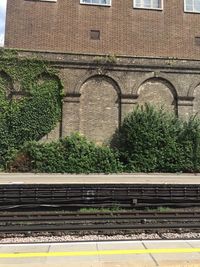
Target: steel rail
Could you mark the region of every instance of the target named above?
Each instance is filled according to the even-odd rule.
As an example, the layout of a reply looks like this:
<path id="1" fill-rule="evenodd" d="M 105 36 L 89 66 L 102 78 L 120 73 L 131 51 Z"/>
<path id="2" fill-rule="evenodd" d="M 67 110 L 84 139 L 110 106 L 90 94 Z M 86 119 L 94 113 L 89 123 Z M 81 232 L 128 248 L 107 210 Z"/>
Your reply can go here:
<path id="1" fill-rule="evenodd" d="M 97 230 L 101 231 L 112 230 L 134 230 L 138 229 L 142 230 L 169 229 L 177 229 L 181 228 L 188 229 L 200 229 L 200 213 L 195 212 L 186 214 L 188 212 L 184 212 L 178 213 L 179 212 L 162 213 L 144 212 L 143 214 L 135 213 L 131 216 L 127 214 L 123 215 L 120 211 L 120 213 L 115 212 L 115 214 L 113 217 L 113 213 L 107 213 L 99 214 L 101 213 L 85 214 L 81 214 L 79 217 L 77 213 L 75 216 L 70 215 L 64 218 L 58 214 L 55 216 L 39 216 L 34 217 L 33 215 L 27 214 L 27 216 L 12 217 L 4 217 L 0 223 L 0 232 L 8 233 L 21 232 L 21 233 L 29 231 L 27 232 L 54 231 L 52 232 L 61 231 L 70 231 Z"/>
<path id="2" fill-rule="evenodd" d="M 57 221 L 67 221 L 94 220 L 134 220 L 156 219 L 156 220 L 163 219 L 172 219 L 170 220 L 177 219 L 200 219 L 200 212 L 179 212 L 176 211 L 172 212 L 99 212 L 85 213 L 79 212 L 75 213 L 57 212 L 52 212 L 48 214 L 42 213 L 41 212 L 33 214 L 32 212 L 30 213 L 8 213 L 0 214 L 0 222 L 27 221 L 50 221 L 48 220 Z"/>
<path id="3" fill-rule="evenodd" d="M 173 224 L 169 225 L 163 224 L 158 224 L 154 223 L 152 224 L 129 224 L 125 225 L 123 224 L 119 225 L 115 224 L 107 224 L 102 226 L 102 224 L 84 225 L 73 225 L 75 224 L 67 225 L 36 225 L 10 226 L 1 226 L 0 228 L 0 232 L 7 233 L 13 233 L 18 232 L 22 233 L 27 232 L 48 232 L 69 231 L 79 231 L 94 230 L 98 231 L 115 230 L 145 230 L 166 229 L 180 229 L 178 228 L 185 229 L 200 229 L 199 223 L 181 224 Z"/>

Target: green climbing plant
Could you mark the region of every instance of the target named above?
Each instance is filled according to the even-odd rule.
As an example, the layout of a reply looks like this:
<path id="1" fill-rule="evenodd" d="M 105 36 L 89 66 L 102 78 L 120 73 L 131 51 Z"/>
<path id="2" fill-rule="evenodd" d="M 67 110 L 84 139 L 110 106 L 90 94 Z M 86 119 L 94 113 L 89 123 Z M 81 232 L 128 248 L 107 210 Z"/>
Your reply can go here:
<path id="1" fill-rule="evenodd" d="M 0 167 L 4 165 L 8 152 L 13 149 L 17 149 L 27 141 L 39 140 L 53 129 L 58 121 L 60 120 L 61 114 L 62 85 L 56 75 L 56 71 L 46 62 L 38 59 L 33 59 L 21 57 L 15 51 L 2 49 L 0 52 Z"/>

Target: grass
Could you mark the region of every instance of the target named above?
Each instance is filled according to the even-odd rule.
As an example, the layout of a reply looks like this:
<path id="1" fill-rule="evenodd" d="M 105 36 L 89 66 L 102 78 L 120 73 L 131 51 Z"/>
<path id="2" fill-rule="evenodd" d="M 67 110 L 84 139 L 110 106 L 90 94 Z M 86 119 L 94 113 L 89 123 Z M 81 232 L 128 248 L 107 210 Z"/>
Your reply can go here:
<path id="1" fill-rule="evenodd" d="M 106 212 L 112 212 L 123 211 L 120 207 L 116 206 L 109 208 L 81 208 L 79 211 L 79 212 L 88 213 L 103 212 L 101 213 Z"/>
<path id="2" fill-rule="evenodd" d="M 170 207 L 166 207 L 160 206 L 161 207 L 153 208 L 148 208 L 150 207 L 145 208 L 145 211 L 149 211 L 150 213 L 150 211 L 155 212 L 170 212 L 171 210 L 171 208 Z"/>

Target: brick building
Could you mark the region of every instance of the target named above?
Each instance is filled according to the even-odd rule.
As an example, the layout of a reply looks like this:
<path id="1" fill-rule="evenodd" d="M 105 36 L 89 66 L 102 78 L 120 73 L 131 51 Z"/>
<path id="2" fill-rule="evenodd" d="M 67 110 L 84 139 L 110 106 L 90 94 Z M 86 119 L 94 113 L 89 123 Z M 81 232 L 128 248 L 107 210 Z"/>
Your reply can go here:
<path id="1" fill-rule="evenodd" d="M 199 27 L 200 23 L 200 0 L 48 0 L 43 1 L 37 0 L 8 0 L 5 43 L 6 47 L 63 52 L 87 53 L 111 54 L 132 56 L 169 57 L 195 59 L 199 57 L 200 53 L 200 31 Z"/>
<path id="2" fill-rule="evenodd" d="M 65 95 L 63 106 L 63 112 L 62 123 L 49 135 L 54 138 L 60 134 L 65 135 L 73 131 L 79 131 L 95 141 L 102 142 L 109 139 L 120 124 L 124 116 L 138 104 L 149 102 L 159 105 L 164 105 L 166 109 L 173 111 L 178 115 L 186 118 L 191 115 L 200 112 L 200 0 L 13 0 L 7 0 L 7 9 L 5 47 L 20 49 L 21 53 L 28 56 L 35 53 L 51 61 L 53 65 L 59 69 L 59 77 L 64 85 Z"/>

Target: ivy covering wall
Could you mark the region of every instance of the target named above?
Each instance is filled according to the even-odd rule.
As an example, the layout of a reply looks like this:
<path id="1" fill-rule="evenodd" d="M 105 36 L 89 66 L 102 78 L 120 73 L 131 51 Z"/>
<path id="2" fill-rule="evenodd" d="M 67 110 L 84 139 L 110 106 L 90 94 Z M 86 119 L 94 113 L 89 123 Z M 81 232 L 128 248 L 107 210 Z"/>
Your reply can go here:
<path id="1" fill-rule="evenodd" d="M 18 56 L 15 51 L 1 49 L 0 52 L 0 166 L 1 168 L 7 159 L 8 152 L 13 149 L 18 149 L 26 141 L 39 140 L 53 129 L 61 117 L 61 104 L 62 86 L 56 75 L 56 71 L 50 67 L 48 63 L 38 59 L 29 59 Z"/>

